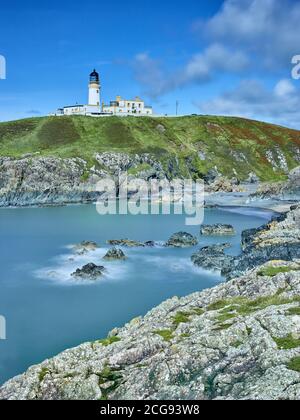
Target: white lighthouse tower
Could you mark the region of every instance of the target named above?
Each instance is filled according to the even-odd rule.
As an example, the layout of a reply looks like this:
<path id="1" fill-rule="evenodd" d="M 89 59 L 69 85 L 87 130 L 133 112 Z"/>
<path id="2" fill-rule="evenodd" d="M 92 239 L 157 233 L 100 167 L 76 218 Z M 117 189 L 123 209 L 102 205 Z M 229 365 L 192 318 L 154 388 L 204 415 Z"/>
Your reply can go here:
<path id="1" fill-rule="evenodd" d="M 99 74 L 98 74 L 95 69 L 90 75 L 89 88 L 89 96 L 88 105 L 91 106 L 100 107 L 100 90 L 101 88 Z"/>

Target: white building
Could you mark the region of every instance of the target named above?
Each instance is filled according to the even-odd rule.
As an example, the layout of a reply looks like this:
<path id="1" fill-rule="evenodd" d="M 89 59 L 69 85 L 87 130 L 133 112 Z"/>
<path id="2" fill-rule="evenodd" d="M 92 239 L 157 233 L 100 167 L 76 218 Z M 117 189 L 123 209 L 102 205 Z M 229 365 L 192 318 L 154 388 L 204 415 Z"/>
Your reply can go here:
<path id="1" fill-rule="evenodd" d="M 153 108 L 145 105 L 144 101 L 137 97 L 133 100 L 126 100 L 117 95 L 116 101 L 111 101 L 109 105 L 101 105 L 100 99 L 101 97 L 101 87 L 99 74 L 95 70 L 90 74 L 88 90 L 88 104 L 84 105 L 76 104 L 58 109 L 54 115 L 59 116 L 68 115 L 68 116 L 72 115 L 99 116 L 117 115 L 118 116 L 147 116 L 153 115 Z"/>
<path id="2" fill-rule="evenodd" d="M 103 113 L 121 116 L 126 116 L 130 115 L 137 116 L 142 116 L 153 115 L 153 110 L 151 106 L 146 106 L 144 101 L 138 97 L 133 100 L 122 99 L 121 96 L 117 96 L 115 101 L 111 101 L 109 105 L 103 105 L 102 109 Z"/>

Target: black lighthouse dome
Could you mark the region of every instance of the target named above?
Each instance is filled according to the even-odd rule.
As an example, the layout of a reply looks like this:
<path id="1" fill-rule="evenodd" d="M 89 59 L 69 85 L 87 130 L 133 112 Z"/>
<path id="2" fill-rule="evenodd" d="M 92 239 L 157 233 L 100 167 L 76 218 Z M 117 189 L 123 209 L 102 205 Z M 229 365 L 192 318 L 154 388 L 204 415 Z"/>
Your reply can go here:
<path id="1" fill-rule="evenodd" d="M 94 82 L 98 83 L 99 81 L 99 73 L 94 69 L 92 73 L 90 75 L 90 82 Z"/>

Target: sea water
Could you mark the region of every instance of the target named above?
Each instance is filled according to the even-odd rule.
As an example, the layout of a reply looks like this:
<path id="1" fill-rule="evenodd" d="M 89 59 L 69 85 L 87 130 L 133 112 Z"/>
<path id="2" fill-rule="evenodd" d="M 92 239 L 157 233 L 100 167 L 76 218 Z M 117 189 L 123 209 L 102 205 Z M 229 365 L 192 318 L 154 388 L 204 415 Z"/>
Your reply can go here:
<path id="1" fill-rule="evenodd" d="M 199 247 L 217 243 L 230 242 L 232 246 L 228 253 L 239 254 L 241 233 L 245 229 L 258 227 L 272 217 L 270 211 L 236 208 L 205 210 L 205 224 L 221 223 L 232 224 L 237 232 L 237 236 L 225 238 L 207 238 L 199 236 L 199 227 L 185 227 L 185 215 L 135 216 L 100 216 L 93 205 L 50 208 L 0 209 L 0 315 L 6 322 L 6 340 L 0 340 L 0 384 L 30 367 L 66 349 L 84 342 L 104 338 L 113 327 L 120 327 L 133 318 L 142 315 L 163 301 L 174 296 L 182 296 L 214 286 L 225 280 L 217 273 L 208 272 L 194 266 L 189 258 Z M 123 249 L 129 259 L 119 262 L 108 262 L 101 260 L 108 248 L 106 240 L 123 238 L 144 241 L 154 240 L 159 244 L 154 248 Z M 166 249 L 162 245 L 174 232 L 186 231 L 199 237 L 199 246 L 191 249 Z M 71 276 L 72 272 L 90 262 L 106 267 L 106 275 L 97 282 L 76 281 Z M 71 246 L 84 240 L 96 241 L 102 248 L 86 255 L 75 255 Z"/>

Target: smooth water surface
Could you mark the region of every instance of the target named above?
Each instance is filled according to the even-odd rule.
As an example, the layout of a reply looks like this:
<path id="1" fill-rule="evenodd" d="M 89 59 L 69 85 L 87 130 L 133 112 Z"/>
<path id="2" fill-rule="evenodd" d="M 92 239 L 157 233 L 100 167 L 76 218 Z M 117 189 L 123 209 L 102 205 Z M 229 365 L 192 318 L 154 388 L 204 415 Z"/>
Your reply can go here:
<path id="1" fill-rule="evenodd" d="M 5 316 L 7 324 L 7 341 L 0 341 L 0 383 L 22 372 L 29 367 L 68 348 L 88 341 L 105 337 L 112 328 L 122 325 L 137 316 L 142 315 L 155 306 L 170 297 L 186 295 L 218 284 L 223 279 L 216 273 L 206 272 L 193 266 L 190 261 L 190 256 L 198 248 L 179 250 L 160 247 L 124 250 L 128 257 L 127 261 L 114 263 L 101 261 L 107 249 L 106 240 L 126 238 L 144 241 L 149 240 L 166 241 L 173 233 L 184 230 L 199 236 L 199 227 L 185 227 L 185 216 L 99 216 L 94 205 L 51 208 L 1 209 L 0 214 L 0 234 L 1 263 L 0 286 L 0 315 Z M 200 238 L 200 247 L 213 243 L 231 242 L 233 246 L 229 252 L 235 254 L 240 253 L 240 235 L 242 230 L 259 226 L 272 217 L 271 213 L 260 210 L 229 209 L 222 210 L 212 209 L 205 212 L 205 223 L 228 223 L 234 225 L 238 233 L 234 238 Z M 94 283 L 77 283 L 69 277 L 73 271 L 89 261 L 107 267 L 106 277 Z M 74 256 L 70 245 L 85 240 L 94 240 L 103 247 L 99 250 L 86 256 Z"/>

